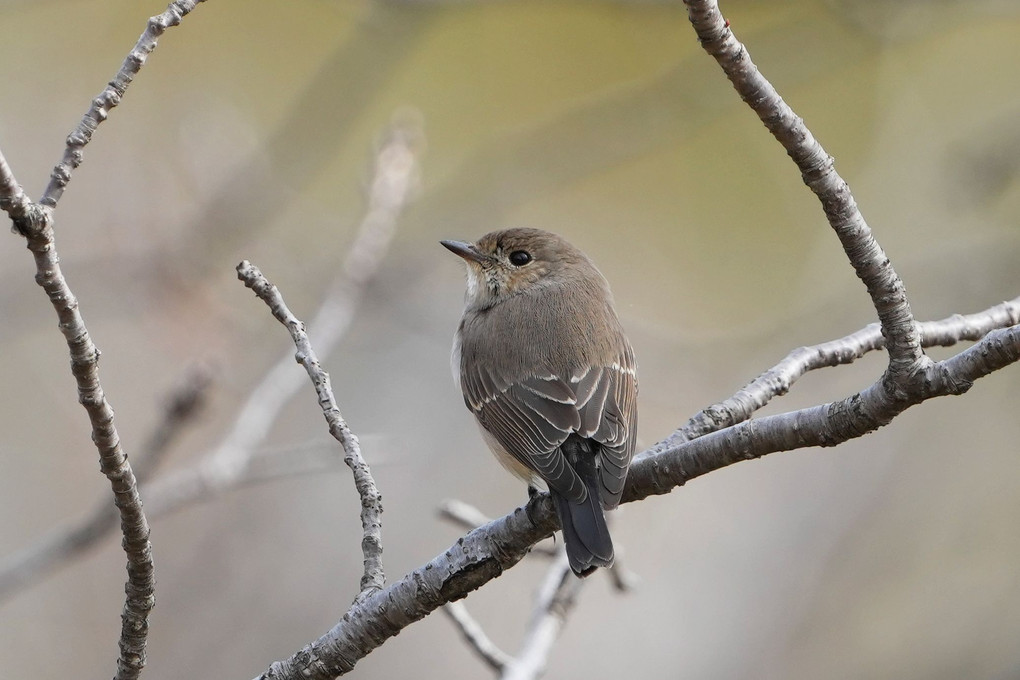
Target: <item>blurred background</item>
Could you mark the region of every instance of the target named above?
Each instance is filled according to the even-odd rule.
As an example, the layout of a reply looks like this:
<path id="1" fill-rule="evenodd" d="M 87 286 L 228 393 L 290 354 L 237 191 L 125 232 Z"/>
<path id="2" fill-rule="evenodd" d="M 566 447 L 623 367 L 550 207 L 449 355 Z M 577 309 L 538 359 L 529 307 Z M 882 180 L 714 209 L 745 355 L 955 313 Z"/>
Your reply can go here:
<path id="1" fill-rule="evenodd" d="M 435 516 L 441 500 L 458 497 L 497 517 L 524 501 L 526 491 L 490 458 L 450 376 L 448 356 L 464 293 L 462 264 L 436 243 L 518 224 L 558 231 L 590 254 L 610 280 L 640 362 L 640 444 L 650 446 L 703 407 L 726 397 L 796 347 L 840 337 L 874 320 L 870 303 L 797 171 L 697 43 L 680 2 L 206 2 L 164 37 L 122 102 L 95 136 L 56 213 L 63 267 L 103 356 L 101 374 L 127 451 L 134 457 L 160 421 L 166 396 L 195 364 L 214 371 L 208 405 L 170 452 L 159 474 L 192 467 L 221 440 L 253 386 L 290 347 L 290 338 L 234 276 L 236 262 L 250 258 L 279 286 L 298 317 L 311 318 L 356 233 L 378 139 L 395 118 L 421 125 L 419 189 L 342 345 L 323 361 L 384 496 L 385 568 L 393 580 L 445 550 L 463 531 Z M 967 396 L 923 403 L 875 434 L 833 449 L 786 452 L 718 471 L 670 494 L 620 509 L 613 530 L 627 567 L 642 577 L 638 590 L 621 596 L 603 576 L 592 578 L 549 661 L 548 677 L 831 678 L 1003 678 L 1020 676 L 1020 463 L 1020 367 L 981 380 Z M 761 69 L 829 151 L 902 277 L 920 320 L 977 311 L 1020 294 L 1020 8 L 1014 0 L 730 1 L 721 8 Z M 356 594 L 361 567 L 359 505 L 346 467 L 236 490 L 152 522 L 158 584 L 145 678 L 250 678 L 331 628 Z M 67 364 L 67 351 L 21 238 L 8 236 L 0 260 L 0 559 L 27 547 L 110 497 Z M 71 128 L 119 66 L 159 3 L 122 0 L 5 0 L 0 12 L 0 146 L 29 195 L 39 198 Z M 10 677 L 109 677 L 114 668 L 125 577 L 119 540 L 112 536 L 86 555 L 0 603 L 0 663 Z M 356 677 L 484 677 L 488 672 L 439 613 L 407 629 L 357 665 Z M 497 644 L 517 650 L 546 562 L 531 558 L 465 600 Z M 838 399 L 871 383 L 884 367 L 878 354 L 852 366 L 808 375 L 767 413 Z M 260 450 L 332 447 L 309 384 L 288 405 Z"/>

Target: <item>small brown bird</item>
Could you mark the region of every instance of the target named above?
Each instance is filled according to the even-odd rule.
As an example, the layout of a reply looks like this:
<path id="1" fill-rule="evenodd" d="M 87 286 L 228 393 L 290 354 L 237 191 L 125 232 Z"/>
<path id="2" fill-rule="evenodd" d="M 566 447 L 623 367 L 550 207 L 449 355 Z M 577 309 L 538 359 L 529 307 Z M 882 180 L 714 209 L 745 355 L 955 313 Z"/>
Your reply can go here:
<path id="1" fill-rule="evenodd" d="M 473 244 L 455 241 L 440 242 L 467 262 L 466 307 L 456 335 L 452 359 L 455 378 L 459 378 L 465 402 L 478 421 L 487 444 L 505 467 L 528 483 L 543 479 L 556 505 L 571 569 L 581 577 L 614 562 L 614 550 L 603 511 L 618 506 L 635 446 L 637 381 L 633 352 L 615 312 L 608 282 L 586 255 L 557 235 L 542 230 L 517 228 L 489 233 Z"/>

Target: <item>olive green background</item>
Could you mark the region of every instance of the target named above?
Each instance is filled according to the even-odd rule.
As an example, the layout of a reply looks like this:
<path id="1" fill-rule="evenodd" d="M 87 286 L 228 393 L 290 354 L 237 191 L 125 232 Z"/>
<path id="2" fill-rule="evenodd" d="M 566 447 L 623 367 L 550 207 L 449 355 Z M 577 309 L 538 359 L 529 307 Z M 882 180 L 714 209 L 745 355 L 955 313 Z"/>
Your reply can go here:
<path id="1" fill-rule="evenodd" d="M 63 267 L 102 354 L 101 374 L 127 450 L 135 453 L 159 418 L 160 400 L 196 361 L 216 367 L 217 380 L 208 411 L 172 452 L 166 469 L 187 467 L 214 446 L 250 389 L 287 347 L 290 339 L 234 276 L 235 263 L 248 257 L 282 288 L 295 314 L 309 319 L 354 233 L 375 141 L 394 115 L 421 119 L 426 138 L 420 191 L 348 337 L 326 363 L 348 422 L 359 433 L 383 494 L 386 573 L 395 579 L 447 548 L 460 533 L 434 516 L 442 499 L 455 496 L 498 516 L 525 500 L 524 489 L 487 454 L 448 370 L 449 347 L 463 295 L 463 265 L 436 243 L 518 224 L 558 231 L 591 255 L 610 281 L 639 358 L 641 443 L 655 443 L 700 408 L 724 398 L 798 346 L 840 337 L 874 320 L 873 310 L 799 173 L 698 45 L 679 2 L 253 2 L 210 0 L 165 35 L 123 101 L 97 133 L 56 212 Z M 549 678 L 1006 678 L 1020 673 L 1020 462 L 1020 367 L 981 380 L 967 396 L 923 404 L 875 434 L 833 449 L 778 454 L 717 472 L 663 497 L 622 508 L 612 529 L 626 565 L 642 577 L 638 591 L 619 596 L 604 577 L 592 578 L 550 659 Z M 1020 294 L 1020 8 L 1015 1 L 734 1 L 722 8 L 758 65 L 831 154 L 904 281 L 921 320 L 975 311 Z M 355 595 L 361 568 L 359 506 L 347 471 L 234 491 L 152 525 L 158 584 L 145 678 L 250 678 L 332 627 Z M 15 552 L 109 496 L 67 366 L 66 350 L 21 238 L 10 235 L 0 255 L 0 555 Z M 32 198 L 39 198 L 65 137 L 120 64 L 159 2 L 37 1 L 0 3 L 0 147 Z M 111 541 L 0 606 L 0 665 L 7 677 L 109 677 L 113 671 L 125 572 L 118 541 Z M 489 674 L 438 613 L 406 630 L 357 665 L 355 678 L 474 678 Z M 517 649 L 545 563 L 531 559 L 465 601 L 506 651 Z M 877 354 L 854 366 L 810 374 L 768 413 L 840 398 L 873 382 L 884 366 Z M 331 445 L 309 385 L 285 411 L 266 446 Z"/>

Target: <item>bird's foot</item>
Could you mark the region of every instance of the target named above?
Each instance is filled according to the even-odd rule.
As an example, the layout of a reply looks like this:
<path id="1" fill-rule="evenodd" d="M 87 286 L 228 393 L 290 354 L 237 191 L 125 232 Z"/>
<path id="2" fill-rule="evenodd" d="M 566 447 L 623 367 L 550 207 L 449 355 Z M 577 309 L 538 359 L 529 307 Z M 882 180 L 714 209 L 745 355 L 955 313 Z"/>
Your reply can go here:
<path id="1" fill-rule="evenodd" d="M 544 494 L 534 485 L 528 484 L 528 493 L 529 499 L 525 506 L 526 513 L 531 523 L 537 525 L 536 513 L 537 511 L 537 504 Z"/>

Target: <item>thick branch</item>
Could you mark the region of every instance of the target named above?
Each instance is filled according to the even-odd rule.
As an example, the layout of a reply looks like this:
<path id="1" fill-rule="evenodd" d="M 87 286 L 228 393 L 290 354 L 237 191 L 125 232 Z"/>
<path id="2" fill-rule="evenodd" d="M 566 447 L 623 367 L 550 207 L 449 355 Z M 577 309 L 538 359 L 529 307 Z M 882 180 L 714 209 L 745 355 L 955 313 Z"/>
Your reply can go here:
<path id="1" fill-rule="evenodd" d="M 62 160 L 55 167 L 40 204 L 51 208 L 55 207 L 70 180 L 72 173 L 83 162 L 83 149 L 90 141 L 95 130 L 108 117 L 110 110 L 119 104 L 128 87 L 144 64 L 148 55 L 155 49 L 158 40 L 168 28 L 179 25 L 184 16 L 191 12 L 201 0 L 174 0 L 163 13 L 149 18 L 146 28 L 114 77 L 92 103 L 80 122 L 67 138 L 65 151 Z"/>
<path id="2" fill-rule="evenodd" d="M 381 497 L 368 465 L 362 456 L 358 439 L 350 430 L 337 405 L 327 373 L 322 369 L 302 322 L 291 313 L 278 289 L 270 283 L 256 267 L 244 260 L 237 268 L 239 279 L 268 305 L 274 317 L 287 327 L 297 348 L 296 360 L 305 368 L 314 386 L 331 435 L 340 442 L 345 452 L 344 461 L 352 471 L 362 505 L 361 518 L 363 529 L 362 549 L 364 560 L 364 573 L 361 580 L 360 600 L 382 588 L 385 584 L 382 559 L 381 520 L 382 508 Z"/>
<path id="3" fill-rule="evenodd" d="M 744 46 L 737 40 L 722 16 L 715 0 L 685 0 L 690 18 L 703 48 L 717 61 L 741 97 L 756 113 L 768 129 L 783 146 L 801 171 L 804 182 L 819 198 L 829 223 L 837 235 L 859 278 L 864 282 L 879 318 L 889 353 L 888 375 L 895 381 L 911 376 L 925 361 L 904 286 L 859 210 L 847 184 L 834 168 L 834 162 L 797 115 L 758 70 Z M 899 387 L 890 385 L 891 392 Z"/>

